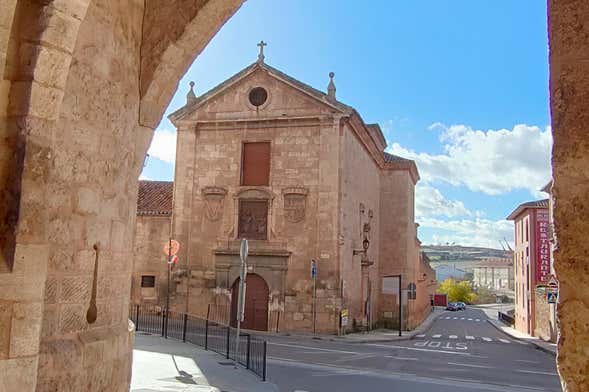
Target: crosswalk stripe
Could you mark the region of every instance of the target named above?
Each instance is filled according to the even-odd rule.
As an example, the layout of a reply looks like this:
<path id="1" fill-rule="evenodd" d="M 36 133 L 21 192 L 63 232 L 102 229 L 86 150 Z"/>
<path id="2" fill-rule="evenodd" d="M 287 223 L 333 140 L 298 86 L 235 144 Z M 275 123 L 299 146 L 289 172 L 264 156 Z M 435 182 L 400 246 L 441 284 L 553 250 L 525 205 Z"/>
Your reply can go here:
<path id="1" fill-rule="evenodd" d="M 487 337 L 482 337 L 483 340 L 488 342 L 492 341 L 492 339 Z"/>
<path id="2" fill-rule="evenodd" d="M 420 335 L 416 335 L 416 337 L 421 338 L 425 337 L 427 335 L 423 334 L 418 334 Z"/>
<path id="3" fill-rule="evenodd" d="M 475 339 L 474 336 L 471 336 L 467 335 L 466 338 L 468 340 L 474 340 Z"/>
<path id="4" fill-rule="evenodd" d="M 510 341 L 506 339 L 500 338 L 498 340 L 504 343 L 510 343 Z"/>
<path id="5" fill-rule="evenodd" d="M 432 338 L 439 338 L 442 336 L 439 334 L 435 334 L 437 335 L 432 335 Z"/>
<path id="6" fill-rule="evenodd" d="M 452 339 L 457 339 L 457 335 L 450 335 L 449 338 Z"/>

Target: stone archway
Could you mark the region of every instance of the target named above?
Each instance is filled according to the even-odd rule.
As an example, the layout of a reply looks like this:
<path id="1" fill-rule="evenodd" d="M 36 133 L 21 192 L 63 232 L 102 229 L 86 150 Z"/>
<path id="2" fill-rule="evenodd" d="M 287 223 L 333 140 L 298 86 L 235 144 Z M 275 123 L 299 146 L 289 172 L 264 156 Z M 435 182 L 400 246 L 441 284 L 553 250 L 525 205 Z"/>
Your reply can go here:
<path id="1" fill-rule="evenodd" d="M 130 260 L 138 175 L 155 126 L 159 120 L 185 70 L 221 26 L 239 7 L 243 0 L 159 1 L 69 0 L 0 0 L 0 247 L 0 361 L 0 390 L 124 390 L 129 385 L 132 337 L 127 321 L 131 267 L 120 260 Z M 554 140 L 553 157 L 556 232 L 559 240 L 555 266 L 561 283 L 559 314 L 560 329 L 558 366 L 563 384 L 569 391 L 584 390 L 589 383 L 589 358 L 582 348 L 589 346 L 589 304 L 585 296 L 589 286 L 587 259 L 589 247 L 585 237 L 589 230 L 587 195 L 589 191 L 589 114 L 589 3 L 583 0 L 549 1 L 550 78 L 551 108 Z M 84 317 L 90 300 L 96 254 L 94 244 L 99 248 L 97 294 L 98 320 L 90 325 Z"/>

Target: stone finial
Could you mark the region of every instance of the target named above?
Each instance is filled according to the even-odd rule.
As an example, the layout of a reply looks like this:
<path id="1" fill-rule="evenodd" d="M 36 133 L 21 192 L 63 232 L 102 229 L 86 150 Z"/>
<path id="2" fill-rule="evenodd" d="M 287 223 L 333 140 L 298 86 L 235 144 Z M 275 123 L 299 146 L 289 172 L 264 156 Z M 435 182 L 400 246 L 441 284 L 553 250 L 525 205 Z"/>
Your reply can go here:
<path id="1" fill-rule="evenodd" d="M 336 88 L 333 79 L 335 75 L 333 71 L 329 73 L 330 81 L 327 88 L 327 97 L 329 101 L 336 101 Z"/>
<path id="2" fill-rule="evenodd" d="M 189 86 L 190 84 L 190 89 L 188 93 L 187 94 L 187 104 L 190 104 L 195 102 L 197 98 L 195 94 L 193 89 L 195 84 L 193 81 L 190 81 Z"/>
<path id="3" fill-rule="evenodd" d="M 264 47 L 267 46 L 267 42 L 266 44 L 262 39 L 257 45 L 259 48 L 258 60 L 256 60 L 260 63 L 263 63 L 265 58 L 263 51 L 264 51 Z"/>

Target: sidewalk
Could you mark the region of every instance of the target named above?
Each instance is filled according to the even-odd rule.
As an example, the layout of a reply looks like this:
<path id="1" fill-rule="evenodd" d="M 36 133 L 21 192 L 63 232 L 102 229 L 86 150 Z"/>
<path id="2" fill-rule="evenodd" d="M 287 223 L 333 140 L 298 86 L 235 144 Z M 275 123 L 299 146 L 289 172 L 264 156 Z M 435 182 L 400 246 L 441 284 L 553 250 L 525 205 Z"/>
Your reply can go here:
<path id="1" fill-rule="evenodd" d="M 216 353 L 204 350 L 188 343 L 184 343 L 170 339 L 136 333 L 133 355 L 133 370 L 130 392 L 139 392 L 171 391 L 194 392 L 246 392 L 253 391 L 268 392 L 279 391 L 273 383 L 263 382 L 255 375 L 240 366 L 236 370 L 231 361 Z"/>
<path id="2" fill-rule="evenodd" d="M 398 337 L 398 331 L 380 329 L 367 332 L 350 333 L 342 336 L 328 335 L 314 335 L 310 333 L 278 333 L 278 335 L 300 338 L 302 338 L 329 341 L 334 341 L 350 343 L 377 343 L 407 340 L 411 339 L 416 335 L 424 333 L 431 325 L 445 310 L 441 307 L 437 307 L 428 316 L 416 329 L 409 331 L 402 331 L 402 335 Z"/>
<path id="3" fill-rule="evenodd" d="M 498 320 L 497 309 L 492 309 L 492 307 L 476 306 L 472 306 L 480 309 L 485 312 L 489 319 L 487 321 L 500 331 L 515 339 L 529 343 L 536 346 L 539 349 L 551 354 L 556 355 L 557 347 L 556 343 L 547 342 L 539 338 L 531 336 L 506 325 L 502 322 Z"/>

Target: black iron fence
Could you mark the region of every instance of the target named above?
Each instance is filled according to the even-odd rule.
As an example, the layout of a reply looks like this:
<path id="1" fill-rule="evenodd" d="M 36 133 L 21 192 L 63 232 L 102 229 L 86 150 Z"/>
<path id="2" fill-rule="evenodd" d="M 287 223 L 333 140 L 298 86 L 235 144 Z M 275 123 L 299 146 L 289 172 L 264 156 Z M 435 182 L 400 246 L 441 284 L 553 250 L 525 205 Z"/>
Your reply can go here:
<path id="1" fill-rule="evenodd" d="M 165 307 L 149 305 L 131 305 L 130 318 L 135 324 L 137 331 L 160 335 L 166 338 L 172 338 L 197 345 L 225 356 L 228 359 L 233 359 L 266 381 L 266 368 L 267 342 L 249 333 L 240 332 L 239 350 L 236 350 L 236 329 L 212 320 L 205 319 L 188 314 L 174 311 L 166 311 Z"/>
<path id="2" fill-rule="evenodd" d="M 515 325 L 515 318 L 505 313 L 498 311 L 498 319 L 503 322 L 503 323 L 508 325 L 511 326 Z"/>

